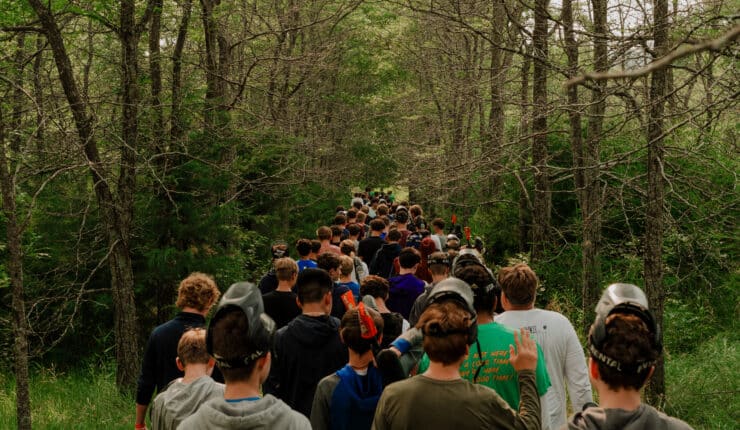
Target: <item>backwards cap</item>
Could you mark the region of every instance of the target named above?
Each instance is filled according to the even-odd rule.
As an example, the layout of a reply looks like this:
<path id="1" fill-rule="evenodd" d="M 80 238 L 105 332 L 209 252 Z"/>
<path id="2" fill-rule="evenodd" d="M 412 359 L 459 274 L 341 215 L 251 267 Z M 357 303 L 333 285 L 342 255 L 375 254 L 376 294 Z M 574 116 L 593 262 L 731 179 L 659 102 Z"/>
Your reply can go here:
<path id="1" fill-rule="evenodd" d="M 269 352 L 276 327 L 275 323 L 264 311 L 261 294 L 257 286 L 249 282 L 240 282 L 231 285 L 219 302 L 216 312 L 208 327 L 206 338 L 206 345 L 208 353 L 212 355 L 221 368 L 245 368 L 253 361 Z M 235 311 L 242 311 L 248 320 L 248 332 L 243 334 L 244 338 L 234 338 L 233 342 L 246 342 L 253 349 L 248 355 L 240 357 L 224 357 L 213 351 L 213 328 L 219 320 L 229 313 Z"/>
<path id="2" fill-rule="evenodd" d="M 652 336 L 651 341 L 654 349 L 659 353 L 662 348 L 660 328 L 657 324 L 652 313 L 649 309 L 648 300 L 644 292 L 638 287 L 632 284 L 616 283 L 608 286 L 604 291 L 596 307 L 596 317 L 589 334 L 589 349 L 592 355 L 600 362 L 619 371 L 633 371 L 637 373 L 653 365 L 654 361 L 650 360 L 636 363 L 622 363 L 606 355 L 601 351 L 608 337 L 606 326 L 606 321 L 611 314 L 627 314 L 637 316 L 645 323 Z"/>

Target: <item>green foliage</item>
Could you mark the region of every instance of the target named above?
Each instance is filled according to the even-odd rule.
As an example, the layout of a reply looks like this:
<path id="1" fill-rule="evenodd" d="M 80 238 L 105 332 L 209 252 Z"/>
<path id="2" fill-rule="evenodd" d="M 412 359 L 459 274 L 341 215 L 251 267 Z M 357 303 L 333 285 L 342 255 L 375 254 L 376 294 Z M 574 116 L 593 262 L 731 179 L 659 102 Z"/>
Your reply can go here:
<path id="1" fill-rule="evenodd" d="M 705 332 L 704 341 L 694 351 L 668 357 L 666 367 L 666 385 L 667 389 L 665 407 L 666 413 L 676 416 L 686 421 L 696 429 L 736 429 L 740 418 L 740 404 L 737 400 L 737 394 L 740 390 L 740 369 L 737 364 L 740 359 L 738 328 L 736 322 L 725 331 L 717 333 L 707 339 Z"/>

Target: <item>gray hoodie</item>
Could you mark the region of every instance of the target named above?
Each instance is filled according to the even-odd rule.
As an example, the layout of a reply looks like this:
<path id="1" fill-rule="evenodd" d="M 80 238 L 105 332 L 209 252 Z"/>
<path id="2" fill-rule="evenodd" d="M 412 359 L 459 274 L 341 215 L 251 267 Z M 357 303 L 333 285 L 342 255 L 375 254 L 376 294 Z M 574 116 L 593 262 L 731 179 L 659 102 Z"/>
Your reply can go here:
<path id="1" fill-rule="evenodd" d="M 200 429 L 274 429 L 297 430 L 311 430 L 310 422 L 305 416 L 291 409 L 282 401 L 269 394 L 257 401 L 244 401 L 236 403 L 228 403 L 222 398 L 213 399 L 202 405 L 197 412 L 181 423 L 177 430 Z"/>
<path id="2" fill-rule="evenodd" d="M 577 429 L 610 430 L 691 430 L 690 426 L 681 420 L 668 416 L 652 407 L 642 403 L 636 410 L 630 411 L 619 409 L 606 409 L 598 407 L 591 407 L 572 416 L 567 425 L 562 427 L 562 429 L 576 430 Z"/>

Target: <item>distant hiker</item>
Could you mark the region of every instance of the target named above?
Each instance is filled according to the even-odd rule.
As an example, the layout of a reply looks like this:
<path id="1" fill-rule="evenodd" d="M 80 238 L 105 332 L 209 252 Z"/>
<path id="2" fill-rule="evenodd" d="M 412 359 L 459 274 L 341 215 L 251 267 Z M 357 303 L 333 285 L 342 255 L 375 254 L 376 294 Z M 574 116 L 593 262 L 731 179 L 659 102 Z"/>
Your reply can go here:
<path id="1" fill-rule="evenodd" d="M 534 370 L 538 361 L 536 345 L 525 330 L 516 334 L 509 348 L 510 360 L 521 388 L 521 401 L 517 410 L 512 409 L 494 390 L 479 384 L 474 384 L 460 376 L 460 366 L 467 356 L 477 337 L 476 313 L 473 307 L 472 291 L 463 281 L 450 279 L 439 284 L 437 291 L 443 293 L 431 298 L 431 304 L 423 313 L 415 330 L 423 334 L 423 347 L 430 360 L 429 368 L 422 374 L 386 386 L 377 407 L 373 427 L 378 430 L 395 429 L 452 429 L 456 430 L 479 429 L 521 429 L 540 430 L 540 407 Z"/>
<path id="2" fill-rule="evenodd" d="M 600 405 L 589 405 L 583 410 L 570 417 L 567 428 L 572 430 L 585 429 L 617 429 L 632 430 L 645 429 L 690 430 L 691 426 L 676 418 L 670 417 L 641 401 L 640 391 L 652 375 L 662 350 L 661 330 L 648 306 L 647 296 L 637 286 L 629 284 L 612 284 L 606 288 L 596 308 L 596 317 L 589 333 L 589 347 L 590 357 L 588 366 L 590 379 L 598 394 Z"/>
<path id="3" fill-rule="evenodd" d="M 194 272 L 180 282 L 178 289 L 178 296 L 176 304 L 180 311 L 173 319 L 157 327 L 152 331 L 145 348 L 140 375 L 137 382 L 136 403 L 136 426 L 144 429 L 146 411 L 151 400 L 153 392 L 162 392 L 172 380 L 182 377 L 183 373 L 177 366 L 176 362 L 177 354 L 177 346 L 182 335 L 187 329 L 205 326 L 205 317 L 219 298 L 220 293 L 213 278 L 203 273 Z"/>
<path id="4" fill-rule="evenodd" d="M 296 243 L 296 249 L 300 257 L 300 258 L 297 262 L 299 272 L 307 268 L 316 268 L 316 261 L 311 259 L 312 248 L 312 244 L 310 240 L 306 239 L 299 239 Z"/>
<path id="5" fill-rule="evenodd" d="M 332 246 L 338 247 L 341 241 L 342 240 L 347 237 L 347 233 L 345 228 L 340 226 L 334 225 L 330 227 L 332 236 L 330 240 Z"/>
<path id="6" fill-rule="evenodd" d="M 242 282 L 231 286 L 224 295 L 209 326 L 206 338 L 208 352 L 214 357 L 225 378 L 225 388 L 223 397 L 211 399 L 200 407 L 195 413 L 182 422 L 178 430 L 191 430 L 210 429 L 225 430 L 248 429 L 282 429 L 311 430 L 310 422 L 299 413 L 293 410 L 281 400 L 269 394 L 262 395 L 261 386 L 268 376 L 273 358 L 270 351 L 275 331 L 275 325 L 271 318 L 263 313 L 262 299 L 257 288 L 252 283 Z"/>
<path id="7" fill-rule="evenodd" d="M 301 311 L 296 301 L 297 296 L 292 290 L 295 285 L 298 274 L 298 266 L 295 261 L 288 257 L 284 257 L 275 262 L 276 275 L 278 280 L 278 287 L 273 291 L 263 296 L 264 310 L 275 322 L 278 329 L 284 326 L 301 313 Z"/>
<path id="8" fill-rule="evenodd" d="M 375 254 L 385 242 L 380 236 L 383 232 L 385 228 L 385 223 L 380 219 L 373 219 L 370 223 L 370 236 L 365 239 L 363 239 L 359 242 L 357 254 L 366 264 L 370 265 Z"/>
<path id="9" fill-rule="evenodd" d="M 182 421 L 194 413 L 203 403 L 212 398 L 222 398 L 224 394 L 224 385 L 216 382 L 210 377 L 213 371 L 215 363 L 214 359 L 208 354 L 206 346 L 206 331 L 202 328 L 194 328 L 184 332 L 178 343 L 176 363 L 177 367 L 184 372 L 184 377 L 173 380 L 169 385 L 166 390 L 158 394 L 152 403 L 151 420 L 153 430 L 175 430 Z"/>
<path id="10" fill-rule="evenodd" d="M 513 266 L 502 268 L 498 274 L 498 281 L 503 291 L 501 298 L 505 312 L 496 317 L 496 322 L 515 329 L 524 328 L 528 329 L 543 351 L 549 376 L 553 387 L 548 404 L 549 421 L 552 428 L 559 428 L 565 425 L 567 417 L 566 388 L 567 383 L 567 397 L 571 399 L 572 410 L 580 411 L 585 404 L 593 402 L 592 392 L 582 346 L 572 325 L 566 317 L 556 312 L 540 309 L 534 307 L 539 280 L 533 270 L 523 262 Z"/>
<path id="11" fill-rule="evenodd" d="M 407 320 L 415 300 L 424 290 L 426 282 L 416 277 L 415 273 L 420 263 L 420 253 L 415 249 L 407 247 L 401 250 L 398 257 L 400 268 L 399 274 L 389 279 L 390 288 L 389 297 L 387 302 L 388 308 L 403 315 Z"/>
<path id="12" fill-rule="evenodd" d="M 361 259 L 356 256 L 355 244 L 357 243 L 350 239 L 346 239 L 340 243 L 340 250 L 342 254 L 351 257 L 353 261 L 353 270 L 351 274 L 351 280 L 359 285 L 360 282 L 368 275 L 369 271 L 368 266 Z"/>
<path id="13" fill-rule="evenodd" d="M 398 243 L 401 237 L 401 233 L 395 229 L 390 230 L 386 239 L 386 243 L 381 246 L 375 254 L 369 266 L 370 274 L 381 276 L 387 279 L 391 277 L 394 273 L 393 262 L 395 258 L 399 255 L 402 248 L 400 244 Z"/>
<path id="14" fill-rule="evenodd" d="M 317 259 L 321 249 L 322 245 L 321 241 L 317 239 L 312 239 L 311 242 L 311 252 L 309 255 L 309 259 L 315 262 Z"/>
<path id="15" fill-rule="evenodd" d="M 446 252 L 447 247 L 446 246 L 447 240 L 445 232 L 444 234 L 445 222 L 440 218 L 436 218 L 431 221 L 432 230 L 432 234 L 431 236 L 434 241 L 437 251 Z"/>
<path id="16" fill-rule="evenodd" d="M 288 245 L 282 241 L 278 241 L 271 246 L 270 251 L 272 259 L 270 268 L 266 274 L 261 278 L 258 285 L 259 289 L 263 295 L 276 289 L 278 284 L 277 278 L 275 274 L 275 269 L 274 264 L 277 259 L 288 256 Z"/>
<path id="17" fill-rule="evenodd" d="M 409 322 L 411 326 L 415 326 L 421 314 L 427 305 L 428 295 L 435 285 L 440 282 L 449 277 L 451 261 L 445 252 L 436 252 L 429 255 L 427 259 L 427 264 L 432 277 L 431 283 L 426 286 L 423 292 L 415 301 L 409 316 Z"/>
<path id="18" fill-rule="evenodd" d="M 311 423 L 314 430 L 344 429 L 351 430 L 370 430 L 377 403 L 383 390 L 383 382 L 380 373 L 375 367 L 372 346 L 377 340 L 363 337 L 363 333 L 366 329 L 361 326 L 359 309 L 348 310 L 342 319 L 339 330 L 341 340 L 348 347 L 349 362 L 338 371 L 323 378 L 319 383 L 313 401 L 311 412 Z M 372 309 L 366 307 L 364 311 L 372 321 L 381 338 L 385 322 L 379 313 Z"/>
<path id="19" fill-rule="evenodd" d="M 268 380 L 264 388 L 266 393 L 274 394 L 308 418 L 311 413 L 311 407 L 318 382 L 324 377 L 342 368 L 346 362 L 347 352 L 339 337 L 340 320 L 331 316 L 333 281 L 326 271 L 319 269 L 307 269 L 299 274 L 296 287 L 303 313 L 277 332 L 273 353 L 273 366 Z"/>
<path id="20" fill-rule="evenodd" d="M 387 308 L 386 302 L 388 298 L 390 286 L 387 280 L 379 276 L 373 275 L 369 275 L 363 281 L 360 288 L 360 293 L 364 300 L 366 296 L 370 296 L 373 300 L 376 308 L 384 320 L 383 339 L 382 337 L 381 348 L 385 349 L 389 346 L 391 342 L 397 338 L 401 333 L 409 328 L 409 324 L 400 313 L 393 312 Z"/>
<path id="21" fill-rule="evenodd" d="M 350 291 L 348 287 L 339 285 L 339 281 L 341 276 L 341 261 L 340 257 L 332 253 L 322 253 L 317 260 L 318 268 L 326 271 L 329 275 L 333 282 L 332 293 L 333 302 L 330 314 L 338 319 L 341 316 L 346 312 L 345 306 L 340 297 L 346 292 Z"/>
<path id="22" fill-rule="evenodd" d="M 352 223 L 347 226 L 348 236 L 346 240 L 352 240 L 355 254 L 358 250 L 359 241 L 363 238 L 361 237 L 364 232 L 364 224 L 361 225 L 357 223 Z M 341 242 L 340 247 L 341 249 Z"/>
<path id="23" fill-rule="evenodd" d="M 329 252 L 339 255 L 341 254 L 339 247 L 334 245 L 331 243 L 332 237 L 332 229 L 326 226 L 322 226 L 317 229 L 317 237 L 321 244 L 321 249 L 319 250 L 319 254 Z"/>
<path id="24" fill-rule="evenodd" d="M 354 260 L 351 256 L 343 255 L 339 257 L 341 262 L 340 269 L 340 276 L 338 285 L 348 288 L 352 293 L 356 302 L 360 300 L 360 285 L 352 279 L 352 274 L 355 268 Z"/>
<path id="25" fill-rule="evenodd" d="M 396 224 L 396 228 L 401 234 L 401 239 L 399 239 L 399 243 L 402 247 L 406 247 L 406 242 L 411 232 L 408 228 L 409 216 L 407 209 L 403 206 L 399 206 L 395 213 L 394 217 Z"/>

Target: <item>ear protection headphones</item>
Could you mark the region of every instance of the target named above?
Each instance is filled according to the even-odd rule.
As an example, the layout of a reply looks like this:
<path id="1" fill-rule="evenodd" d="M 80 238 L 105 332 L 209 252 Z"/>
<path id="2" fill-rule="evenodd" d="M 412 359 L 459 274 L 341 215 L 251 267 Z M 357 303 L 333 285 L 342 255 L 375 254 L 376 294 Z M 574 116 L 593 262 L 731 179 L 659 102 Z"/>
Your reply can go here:
<path id="1" fill-rule="evenodd" d="M 454 278 L 449 278 L 440 282 L 433 287 L 428 299 L 428 305 L 436 303 L 441 303 L 450 300 L 458 304 L 470 314 L 470 324 L 468 328 L 464 330 L 443 331 L 440 326 L 438 330 L 430 327 L 430 332 L 423 334 L 438 337 L 443 337 L 452 334 L 465 334 L 467 337 L 467 344 L 471 345 L 477 341 L 477 335 L 478 331 L 477 322 L 477 314 L 474 307 L 474 302 L 473 293 L 469 285 L 460 279 Z"/>
<path id="2" fill-rule="evenodd" d="M 436 252 L 427 256 L 427 265 L 430 266 L 434 264 L 444 265 L 450 268 L 450 259 L 446 253 L 437 253 Z M 444 254 L 440 256 L 439 254 Z"/>
<path id="3" fill-rule="evenodd" d="M 617 283 L 609 285 L 603 294 L 596 308 L 596 317 L 589 334 L 589 350 L 593 357 L 605 365 L 623 371 L 638 373 L 655 364 L 653 360 L 629 364 L 620 362 L 604 354 L 602 350 L 608 338 L 606 322 L 609 317 L 614 314 L 627 314 L 637 316 L 645 323 L 651 335 L 650 342 L 654 350 L 659 353 L 662 349 L 662 335 L 660 327 L 656 322 L 654 316 L 648 307 L 648 301 L 643 291 L 637 285 Z"/>
<path id="4" fill-rule="evenodd" d="M 245 368 L 253 361 L 267 354 L 270 350 L 276 327 L 275 323 L 264 311 L 261 294 L 257 286 L 249 282 L 241 282 L 231 285 L 220 301 L 216 313 L 209 324 L 206 336 L 206 344 L 207 352 L 212 355 L 220 368 Z M 251 351 L 248 355 L 241 357 L 223 357 L 213 351 L 213 328 L 217 321 L 231 312 L 243 312 L 248 322 L 248 331 L 244 334 L 247 339 L 233 339 L 234 342 L 245 342 Z"/>

